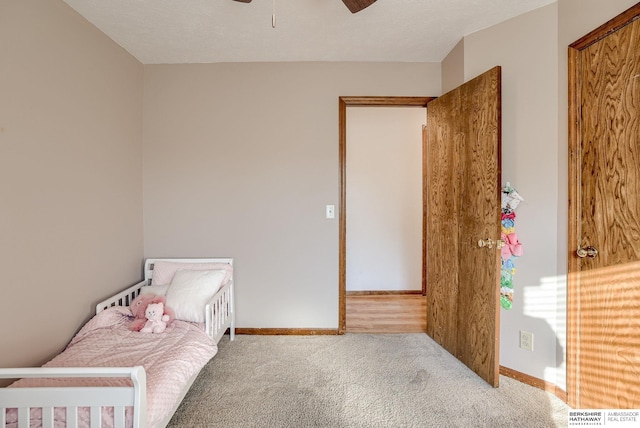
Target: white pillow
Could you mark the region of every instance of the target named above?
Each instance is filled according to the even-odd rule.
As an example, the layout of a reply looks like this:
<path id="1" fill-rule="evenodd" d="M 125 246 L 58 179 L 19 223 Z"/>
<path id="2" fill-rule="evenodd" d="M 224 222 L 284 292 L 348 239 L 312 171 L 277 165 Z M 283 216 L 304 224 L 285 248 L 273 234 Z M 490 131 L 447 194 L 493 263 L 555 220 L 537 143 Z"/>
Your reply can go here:
<path id="1" fill-rule="evenodd" d="M 152 285 L 167 285 L 171 283 L 176 272 L 183 269 L 188 270 L 208 271 L 215 270 L 225 270 L 226 273 L 224 283 L 226 284 L 231 277 L 233 272 L 232 266 L 226 263 L 214 262 L 199 263 L 183 262 L 155 261 L 153 266 L 152 281 Z"/>
<path id="2" fill-rule="evenodd" d="M 159 296 L 165 296 L 169 287 L 168 283 L 167 285 L 159 285 L 143 286 L 140 290 L 140 295 L 153 294 Z"/>
<path id="3" fill-rule="evenodd" d="M 205 313 L 204 311 L 206 304 L 211 298 L 220 288 L 225 277 L 225 270 L 200 271 L 183 269 L 176 272 L 168 289 L 166 295 L 166 300 L 167 306 L 174 310 L 176 319 L 194 322 L 205 322 Z"/>

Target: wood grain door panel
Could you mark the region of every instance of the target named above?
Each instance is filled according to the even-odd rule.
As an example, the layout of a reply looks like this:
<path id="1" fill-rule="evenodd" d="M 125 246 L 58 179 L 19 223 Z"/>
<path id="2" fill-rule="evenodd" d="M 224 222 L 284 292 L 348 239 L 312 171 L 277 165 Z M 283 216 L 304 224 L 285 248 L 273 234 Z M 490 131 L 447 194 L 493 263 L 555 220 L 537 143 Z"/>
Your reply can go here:
<path id="1" fill-rule="evenodd" d="M 460 94 L 454 93 L 439 98 L 437 103 L 432 101 L 427 108 L 427 179 L 426 189 L 427 235 L 428 239 L 426 255 L 427 261 L 427 332 L 436 342 L 455 355 L 457 350 L 457 327 L 458 301 L 458 281 L 459 245 L 458 240 L 460 187 L 454 183 L 458 182 L 461 134 L 454 129 L 454 111 L 460 108 Z"/>
<path id="2" fill-rule="evenodd" d="M 579 408 L 640 409 L 640 284 L 640 20 L 632 18 L 616 31 L 603 32 L 602 28 L 593 33 L 594 40 L 582 39 L 570 51 L 572 83 L 571 96 L 573 102 L 576 128 L 572 131 L 570 181 L 575 201 L 570 214 L 570 229 L 574 234 L 570 242 L 572 251 L 591 246 L 599 251 L 595 258 L 580 258 L 572 252 L 569 263 L 569 312 L 568 373 L 569 405 Z M 636 5 L 632 16 L 640 17 L 640 6 Z"/>
<path id="3" fill-rule="evenodd" d="M 462 361 L 482 376 L 493 379 L 494 385 L 498 384 L 498 365 L 500 252 L 496 249 L 480 248 L 477 240 L 490 238 L 497 241 L 500 237 L 501 228 L 500 185 L 500 110 L 500 74 L 498 69 L 491 74 L 486 74 L 469 82 L 469 88 L 462 93 L 461 103 L 468 118 L 466 133 L 467 138 L 462 158 L 466 164 L 461 167 L 460 186 L 462 190 L 460 208 L 462 214 L 459 239 L 460 245 L 459 295 L 460 309 L 458 313 L 459 342 L 458 352 Z"/>
<path id="4" fill-rule="evenodd" d="M 478 247 L 478 239 L 500 239 L 500 209 L 501 69 L 496 67 L 428 104 L 427 111 L 428 154 L 427 159 L 427 266 L 427 331 L 430 336 L 490 384 L 497 387 L 499 374 L 499 250 Z"/>

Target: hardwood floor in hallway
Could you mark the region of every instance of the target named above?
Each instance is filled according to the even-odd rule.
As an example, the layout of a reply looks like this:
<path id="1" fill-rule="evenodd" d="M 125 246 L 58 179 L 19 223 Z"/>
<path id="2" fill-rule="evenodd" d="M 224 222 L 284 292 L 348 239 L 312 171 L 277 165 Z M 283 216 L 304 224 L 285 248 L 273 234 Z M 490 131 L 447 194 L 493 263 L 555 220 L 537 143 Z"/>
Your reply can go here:
<path id="1" fill-rule="evenodd" d="M 426 332 L 426 297 L 419 294 L 397 294 L 351 295 L 347 294 L 346 303 L 346 333 L 415 333 Z"/>

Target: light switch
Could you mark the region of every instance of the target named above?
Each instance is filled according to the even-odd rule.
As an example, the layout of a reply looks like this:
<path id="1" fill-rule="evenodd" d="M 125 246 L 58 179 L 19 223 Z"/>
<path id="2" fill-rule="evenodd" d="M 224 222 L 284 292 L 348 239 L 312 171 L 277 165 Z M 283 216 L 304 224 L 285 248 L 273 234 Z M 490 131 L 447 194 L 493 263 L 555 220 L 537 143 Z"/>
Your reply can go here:
<path id="1" fill-rule="evenodd" d="M 326 218 L 329 219 L 334 219 L 335 217 L 335 206 L 333 205 L 326 205 Z"/>

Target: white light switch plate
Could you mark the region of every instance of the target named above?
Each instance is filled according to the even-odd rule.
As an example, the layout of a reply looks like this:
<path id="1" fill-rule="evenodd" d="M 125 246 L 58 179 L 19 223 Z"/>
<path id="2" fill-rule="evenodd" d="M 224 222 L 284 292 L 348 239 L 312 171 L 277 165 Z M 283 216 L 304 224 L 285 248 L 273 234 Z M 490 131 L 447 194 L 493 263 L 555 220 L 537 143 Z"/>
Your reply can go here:
<path id="1" fill-rule="evenodd" d="M 327 219 L 331 219 L 335 218 L 335 206 L 333 205 L 326 205 L 326 217 Z"/>

